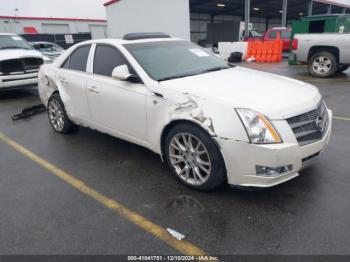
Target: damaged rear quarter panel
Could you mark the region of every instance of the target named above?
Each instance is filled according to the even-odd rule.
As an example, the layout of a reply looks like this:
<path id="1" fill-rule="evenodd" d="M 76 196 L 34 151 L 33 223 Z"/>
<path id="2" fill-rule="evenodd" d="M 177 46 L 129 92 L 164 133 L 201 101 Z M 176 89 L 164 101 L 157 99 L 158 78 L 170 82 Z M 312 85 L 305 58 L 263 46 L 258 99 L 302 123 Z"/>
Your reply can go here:
<path id="1" fill-rule="evenodd" d="M 51 96 L 55 91 L 59 91 L 57 86 L 56 83 L 56 72 L 54 71 L 58 70 L 50 64 L 48 65 L 43 65 L 40 69 L 38 77 L 38 89 L 41 100 L 45 107 L 47 107 L 48 103 L 48 101 Z"/>

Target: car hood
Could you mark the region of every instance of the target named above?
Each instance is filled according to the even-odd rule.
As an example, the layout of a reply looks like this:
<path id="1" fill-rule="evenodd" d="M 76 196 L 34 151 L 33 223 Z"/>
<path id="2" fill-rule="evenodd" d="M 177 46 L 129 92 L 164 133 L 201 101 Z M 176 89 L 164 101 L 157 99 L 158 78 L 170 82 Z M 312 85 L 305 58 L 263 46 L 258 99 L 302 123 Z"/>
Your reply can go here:
<path id="1" fill-rule="evenodd" d="M 12 59 L 17 59 L 27 57 L 36 57 L 43 58 L 43 57 L 40 53 L 40 52 L 33 50 L 15 49 L 7 49 L 3 50 L 0 50 L 0 61 L 2 61 Z"/>
<path id="2" fill-rule="evenodd" d="M 219 100 L 236 108 L 247 108 L 255 110 L 266 115 L 271 119 L 285 119 L 315 109 L 321 98 L 321 96 L 317 88 L 309 84 L 288 78 L 272 74 L 240 67 L 235 67 L 230 69 L 193 76 L 160 82 L 161 86 L 184 93 L 194 95 L 203 98 Z"/>

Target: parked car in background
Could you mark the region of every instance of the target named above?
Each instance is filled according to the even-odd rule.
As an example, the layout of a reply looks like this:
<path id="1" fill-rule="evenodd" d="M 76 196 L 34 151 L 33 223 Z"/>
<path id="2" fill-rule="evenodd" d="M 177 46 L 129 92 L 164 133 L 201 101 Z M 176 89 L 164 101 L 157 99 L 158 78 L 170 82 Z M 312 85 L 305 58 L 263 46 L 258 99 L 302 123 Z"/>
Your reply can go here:
<path id="1" fill-rule="evenodd" d="M 261 40 L 263 37 L 263 35 L 256 31 L 257 30 L 252 29 L 250 30 L 249 31 L 249 37 L 245 37 L 245 30 L 243 30 L 242 34 L 241 39 L 245 41 L 252 41 Z"/>
<path id="2" fill-rule="evenodd" d="M 342 72 L 348 69 L 350 65 L 350 33 L 322 33 L 320 34 L 297 34 L 293 37 L 296 44 L 293 49 L 291 58 L 290 59 L 299 63 L 308 64 L 309 71 L 314 77 L 325 78 L 333 76 L 338 72 Z"/>
<path id="3" fill-rule="evenodd" d="M 33 47 L 20 36 L 13 34 L 0 33 L 0 90 L 10 89 L 27 86 L 37 86 L 37 76 L 39 68 L 42 64 L 51 62 L 51 59 L 43 55 L 39 52 L 33 49 Z"/>
<path id="4" fill-rule="evenodd" d="M 58 45 L 54 43 L 46 42 L 31 42 L 30 44 L 32 45 L 34 49 L 38 51 L 44 55 L 52 59 L 53 60 L 57 58 L 59 56 L 64 52 L 64 49 Z"/>
<path id="5" fill-rule="evenodd" d="M 282 27 L 276 27 L 266 31 L 263 36 L 263 40 L 266 41 L 271 41 L 276 40 L 278 35 L 280 35 L 280 37 L 283 42 L 283 52 L 287 52 L 290 50 L 291 40 L 292 31 L 290 28 Z"/>
<path id="6" fill-rule="evenodd" d="M 200 190 L 210 190 L 225 182 L 233 185 L 263 187 L 270 187 L 284 182 L 296 177 L 301 169 L 317 158 L 324 150 L 330 139 L 332 120 L 332 112 L 328 109 L 317 88 L 309 84 L 284 77 L 234 66 L 192 43 L 162 34 L 152 34 L 129 34 L 122 39 L 106 39 L 83 42 L 72 47 L 52 64 L 42 66 L 39 73 L 39 93 L 43 104 L 47 107 L 49 120 L 54 130 L 59 133 L 64 134 L 75 131 L 79 125 L 94 129 L 145 147 L 161 155 L 177 178 L 187 186 Z"/>

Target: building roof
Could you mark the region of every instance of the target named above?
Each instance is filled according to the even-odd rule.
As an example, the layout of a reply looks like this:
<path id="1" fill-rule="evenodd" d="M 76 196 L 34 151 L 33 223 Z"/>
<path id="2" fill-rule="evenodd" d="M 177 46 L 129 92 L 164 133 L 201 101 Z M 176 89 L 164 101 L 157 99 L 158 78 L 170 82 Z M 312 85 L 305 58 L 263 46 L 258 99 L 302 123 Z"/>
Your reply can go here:
<path id="1" fill-rule="evenodd" d="M 244 16 L 245 4 L 245 0 L 190 0 L 190 12 L 203 13 L 215 15 L 225 15 Z M 274 18 L 281 18 L 282 0 L 251 0 L 251 17 Z M 304 0 L 288 0 L 288 13 L 287 15 L 288 19 L 295 19 L 307 15 L 308 7 L 308 1 Z M 313 7 L 313 14 L 325 14 L 327 6 L 325 3 L 332 3 L 330 0 L 315 0 L 324 2 L 324 3 L 314 2 Z M 340 3 L 338 6 L 333 6 L 332 11 L 335 13 L 341 13 L 343 7 Z M 110 0 L 103 5 L 106 7 L 123 0 Z M 218 7 L 219 3 L 225 6 Z"/>
<path id="2" fill-rule="evenodd" d="M 190 0 L 190 6 L 191 12 L 206 13 L 216 15 L 225 15 L 244 16 L 245 4 L 245 0 L 220 0 L 216 1 L 210 0 Z M 281 18 L 282 5 L 283 1 L 281 0 L 251 0 L 251 17 L 274 18 Z M 299 17 L 307 15 L 308 7 L 308 1 L 304 0 L 288 0 L 288 11 L 287 15 L 288 19 L 295 19 Z M 327 5 L 322 3 L 314 2 L 313 7 L 313 14 L 325 14 L 327 11 Z M 343 7 L 337 6 L 333 6 L 332 12 L 337 13 L 341 13 Z M 224 7 L 217 6 L 218 3 L 225 5 Z"/>
<path id="3" fill-rule="evenodd" d="M 105 3 L 104 4 L 105 7 L 113 4 L 120 1 L 121 0 L 111 0 Z"/>

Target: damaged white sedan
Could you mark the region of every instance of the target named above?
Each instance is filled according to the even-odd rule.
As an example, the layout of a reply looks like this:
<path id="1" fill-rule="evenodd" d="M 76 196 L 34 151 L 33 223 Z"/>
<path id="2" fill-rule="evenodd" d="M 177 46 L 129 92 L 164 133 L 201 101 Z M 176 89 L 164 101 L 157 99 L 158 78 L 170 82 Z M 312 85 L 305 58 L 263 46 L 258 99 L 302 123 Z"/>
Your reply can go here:
<path id="1" fill-rule="evenodd" d="M 330 139 L 332 119 L 332 112 L 328 109 L 317 88 L 308 84 L 280 76 L 233 66 L 191 43 L 162 34 L 130 34 L 121 39 L 109 39 L 84 42 L 74 46 L 52 64 L 42 66 L 39 75 L 39 92 L 43 103 L 47 106 L 49 119 L 55 131 L 64 134 L 76 130 L 78 126 L 88 127 L 148 148 L 162 156 L 168 164 L 176 177 L 186 185 L 199 190 L 210 190 L 225 182 L 232 185 L 262 187 L 274 186 L 298 176 L 299 171 L 322 153 Z"/>

